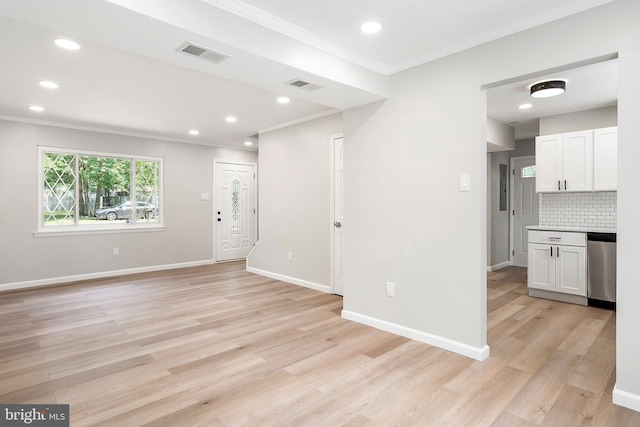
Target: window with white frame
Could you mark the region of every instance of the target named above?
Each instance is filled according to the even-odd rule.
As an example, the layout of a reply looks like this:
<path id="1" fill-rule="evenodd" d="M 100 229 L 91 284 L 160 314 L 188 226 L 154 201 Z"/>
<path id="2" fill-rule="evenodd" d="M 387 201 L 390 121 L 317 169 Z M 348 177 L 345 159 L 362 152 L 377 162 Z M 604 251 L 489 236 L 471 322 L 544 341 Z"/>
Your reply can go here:
<path id="1" fill-rule="evenodd" d="M 39 227 L 40 231 L 101 229 L 156 225 L 161 224 L 162 176 L 162 159 L 158 158 L 64 150 L 53 148 L 39 147 L 40 165 L 40 180 Z"/>

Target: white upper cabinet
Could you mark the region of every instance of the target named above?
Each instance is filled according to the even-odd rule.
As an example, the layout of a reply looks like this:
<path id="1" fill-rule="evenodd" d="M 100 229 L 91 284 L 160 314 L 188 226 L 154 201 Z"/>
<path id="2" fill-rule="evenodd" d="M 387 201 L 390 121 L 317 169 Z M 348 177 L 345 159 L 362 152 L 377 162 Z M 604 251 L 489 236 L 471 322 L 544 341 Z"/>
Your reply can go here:
<path id="1" fill-rule="evenodd" d="M 560 191 L 560 185 L 562 173 L 562 135 L 550 135 L 548 136 L 541 136 L 536 138 L 535 154 L 536 158 L 536 192 L 549 192 Z"/>
<path id="2" fill-rule="evenodd" d="M 536 186 L 536 192 L 574 192 L 597 191 L 617 191 L 617 127 L 605 128 L 561 134 L 541 136 L 536 138 L 536 165 L 537 169 Z"/>
<path id="3" fill-rule="evenodd" d="M 563 141 L 562 168 L 563 172 L 561 186 L 563 191 L 592 191 L 593 187 L 593 131 L 582 131 L 563 134 Z"/>
<path id="4" fill-rule="evenodd" d="M 594 132 L 594 155 L 593 186 L 595 191 L 617 191 L 617 136 L 618 132 L 617 127 L 610 127 L 608 128 L 596 129 Z"/>
<path id="5" fill-rule="evenodd" d="M 536 137 L 536 165 L 537 169 L 536 186 L 536 192 L 593 191 L 593 131 L 581 131 L 561 134 Z"/>

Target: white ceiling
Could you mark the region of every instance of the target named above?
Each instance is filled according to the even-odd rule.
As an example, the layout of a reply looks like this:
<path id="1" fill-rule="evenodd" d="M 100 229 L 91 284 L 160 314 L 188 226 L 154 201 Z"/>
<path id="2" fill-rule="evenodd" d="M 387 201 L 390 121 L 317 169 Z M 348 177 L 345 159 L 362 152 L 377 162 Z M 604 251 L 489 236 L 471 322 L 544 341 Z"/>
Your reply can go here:
<path id="1" fill-rule="evenodd" d="M 579 111 L 613 106 L 617 105 L 618 91 L 618 63 L 617 58 L 563 71 L 537 76 L 487 90 L 487 114 L 496 119 L 515 128 L 516 134 L 516 139 L 532 138 L 538 135 L 538 128 L 537 123 L 539 118 Z M 531 98 L 530 93 L 531 84 L 548 80 L 564 80 L 566 84 L 566 93 L 550 98 Z M 526 103 L 533 104 L 530 109 L 518 109 L 519 105 Z"/>
<path id="2" fill-rule="evenodd" d="M 0 71 L 3 89 L 0 93 L 0 117 L 63 124 L 186 142 L 241 147 L 246 138 L 265 130 L 387 98 L 388 74 L 518 31 L 613 0 L 462 0 L 452 1 L 418 0 L 391 2 L 387 0 L 306 2 L 287 0 L 69 0 L 1 0 L 0 5 L 0 52 L 4 64 Z M 174 51 L 185 40 L 229 54 L 231 58 L 218 66 Z M 60 36 L 78 41 L 84 47 L 78 52 L 61 51 L 50 42 Z M 284 82 L 298 78 L 324 86 L 313 93 L 286 86 Z M 358 26 L 368 20 L 379 20 L 384 28 L 376 35 L 361 34 Z M 495 118 L 509 115 L 498 91 L 491 96 L 502 105 L 488 108 Z M 43 79 L 56 81 L 61 88 L 47 91 L 36 84 Z M 276 98 L 283 93 L 293 99 L 289 105 L 277 105 Z M 41 104 L 46 110 L 37 114 L 26 109 L 30 104 Z M 237 123 L 227 124 L 224 119 L 228 114 L 238 117 Z M 200 129 L 198 137 L 188 136 L 188 129 Z"/>

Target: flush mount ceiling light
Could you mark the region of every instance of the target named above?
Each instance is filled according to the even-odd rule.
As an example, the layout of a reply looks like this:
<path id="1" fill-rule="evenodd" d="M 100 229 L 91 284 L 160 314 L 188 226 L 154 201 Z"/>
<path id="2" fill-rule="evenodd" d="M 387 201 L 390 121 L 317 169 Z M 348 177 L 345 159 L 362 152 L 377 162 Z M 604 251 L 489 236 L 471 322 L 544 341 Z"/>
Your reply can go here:
<path id="1" fill-rule="evenodd" d="M 59 85 L 54 82 L 48 81 L 40 81 L 39 84 L 42 87 L 50 89 L 55 89 L 59 87 Z"/>
<path id="2" fill-rule="evenodd" d="M 374 21 L 370 21 L 370 22 L 363 23 L 360 27 L 360 29 L 363 33 L 370 34 L 376 33 L 380 31 L 382 27 L 383 26 L 379 23 Z"/>
<path id="3" fill-rule="evenodd" d="M 535 84 L 531 86 L 530 91 L 530 96 L 536 98 L 544 98 L 556 96 L 561 94 L 565 92 L 566 88 L 566 82 L 561 80 L 554 80 L 550 81 L 546 81 Z"/>
<path id="4" fill-rule="evenodd" d="M 30 111 L 40 112 L 44 111 L 44 108 L 41 106 L 36 105 L 32 105 L 28 107 Z"/>
<path id="5" fill-rule="evenodd" d="M 197 130 L 190 130 L 189 133 L 191 135 L 199 135 L 199 131 Z"/>
<path id="6" fill-rule="evenodd" d="M 237 120 L 237 118 L 233 116 L 227 116 L 225 120 L 230 123 L 235 123 Z"/>
<path id="7" fill-rule="evenodd" d="M 518 108 L 521 109 L 528 109 L 532 107 L 532 104 L 530 103 L 526 103 L 519 105 Z"/>
<path id="8" fill-rule="evenodd" d="M 281 104 L 286 104 L 290 102 L 290 98 L 283 96 L 279 97 L 278 96 L 277 102 Z"/>
<path id="9" fill-rule="evenodd" d="M 245 140 L 244 145 L 248 146 L 252 146 L 253 144 L 253 142 L 251 141 L 246 141 Z"/>
<path id="10" fill-rule="evenodd" d="M 68 50 L 78 50 L 82 47 L 79 44 L 70 40 L 64 39 L 55 39 L 54 42 L 57 46 Z"/>

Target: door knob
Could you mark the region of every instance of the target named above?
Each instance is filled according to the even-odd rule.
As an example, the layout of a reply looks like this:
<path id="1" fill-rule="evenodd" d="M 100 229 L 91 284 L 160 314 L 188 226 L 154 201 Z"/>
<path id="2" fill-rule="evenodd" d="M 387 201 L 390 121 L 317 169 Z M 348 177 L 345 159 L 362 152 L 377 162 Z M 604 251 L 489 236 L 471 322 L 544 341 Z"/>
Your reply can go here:
<path id="1" fill-rule="evenodd" d="M 341 222 L 334 222 L 334 226 L 338 228 L 342 227 L 342 226 Z"/>

